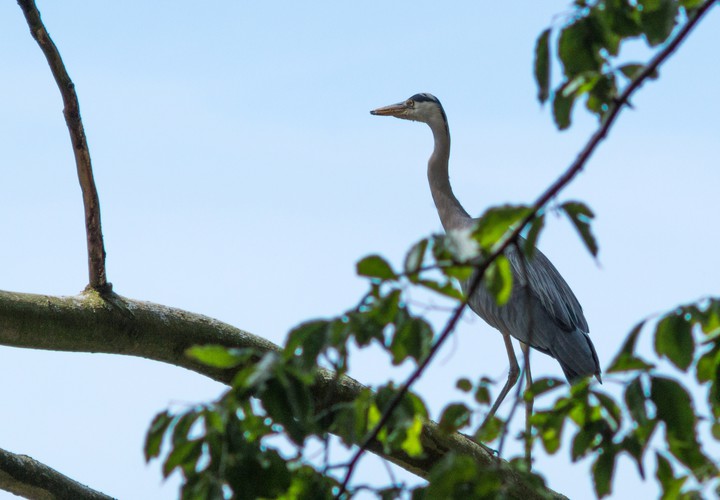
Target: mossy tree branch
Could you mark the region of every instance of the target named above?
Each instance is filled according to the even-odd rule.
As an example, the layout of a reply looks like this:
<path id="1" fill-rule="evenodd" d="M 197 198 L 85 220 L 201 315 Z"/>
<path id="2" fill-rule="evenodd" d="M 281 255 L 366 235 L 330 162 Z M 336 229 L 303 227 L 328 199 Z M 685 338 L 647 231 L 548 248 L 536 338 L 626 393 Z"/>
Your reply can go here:
<path id="1" fill-rule="evenodd" d="M 0 488 L 16 495 L 35 500 L 69 499 L 78 500 L 113 500 L 110 496 L 94 490 L 25 455 L 19 455 L 0 449 Z"/>
<path id="2" fill-rule="evenodd" d="M 129 299 L 113 294 L 108 297 L 93 291 L 70 297 L 60 297 L 0 291 L 0 345 L 59 351 L 117 354 L 141 357 L 170 364 L 191 370 L 226 384 L 231 381 L 234 371 L 216 369 L 201 364 L 185 356 L 185 350 L 194 345 L 214 344 L 239 348 L 251 348 L 266 352 L 279 350 L 278 346 L 265 339 L 209 317 L 161 305 Z M 433 422 L 425 424 L 422 440 L 427 454 L 419 458 L 395 452 L 387 454 L 377 442 L 370 443 L 367 449 L 420 477 L 426 477 L 431 467 L 447 453 L 452 452 L 468 455 L 482 465 L 495 467 L 506 482 L 509 490 L 525 498 L 539 498 L 542 494 L 524 483 L 518 475 L 484 448 L 460 433 L 446 434 L 440 431 Z M 315 388 L 318 410 L 328 409 L 341 403 L 354 400 L 365 387 L 348 376 L 338 379 L 332 372 L 322 371 Z M 553 492 L 549 493 L 557 498 L 564 498 Z"/>

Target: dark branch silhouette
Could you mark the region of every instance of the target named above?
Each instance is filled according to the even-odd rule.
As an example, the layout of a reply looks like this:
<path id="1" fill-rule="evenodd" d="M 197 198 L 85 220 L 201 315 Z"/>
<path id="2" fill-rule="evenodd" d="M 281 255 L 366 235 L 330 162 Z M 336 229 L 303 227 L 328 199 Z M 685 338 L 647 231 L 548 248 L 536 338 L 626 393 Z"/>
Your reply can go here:
<path id="1" fill-rule="evenodd" d="M 47 60 L 63 99 L 65 120 L 70 134 L 84 206 L 88 256 L 89 280 L 89 287 L 102 292 L 110 291 L 111 287 L 107 281 L 105 263 L 105 252 L 101 226 L 100 204 L 93 176 L 91 160 L 86 137 L 80 113 L 79 104 L 74 85 L 67 72 L 59 52 L 44 25 L 34 0 L 17 0 L 24 14 L 32 36 L 36 40 Z"/>

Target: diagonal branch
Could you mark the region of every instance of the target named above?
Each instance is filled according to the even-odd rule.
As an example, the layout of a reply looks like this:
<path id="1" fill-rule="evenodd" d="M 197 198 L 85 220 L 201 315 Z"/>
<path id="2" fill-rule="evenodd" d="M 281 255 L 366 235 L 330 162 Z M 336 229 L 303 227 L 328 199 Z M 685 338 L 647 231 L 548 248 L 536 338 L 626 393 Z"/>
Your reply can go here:
<path id="1" fill-rule="evenodd" d="M 202 365 L 185 356 L 186 349 L 194 345 L 214 344 L 240 348 L 251 348 L 261 351 L 276 351 L 280 348 L 267 340 L 212 318 L 165 306 L 124 298 L 113 294 L 110 301 L 91 291 L 75 297 L 58 297 L 0 291 L 0 345 L 59 351 L 118 354 L 142 357 L 179 366 L 207 376 L 222 383 L 229 384 L 236 370 L 222 370 Z M 426 477 L 431 467 L 449 452 L 471 456 L 480 465 L 497 467 L 499 475 L 510 490 L 527 499 L 550 497 L 558 499 L 565 497 L 549 490 L 539 492 L 526 484 L 517 473 L 478 444 L 460 433 L 447 434 L 439 430 L 436 424 L 427 421 L 421 434 L 425 456 L 411 457 L 402 452 L 386 453 L 377 441 L 366 444 L 366 449 L 421 477 Z M 364 389 L 363 385 L 349 377 L 338 378 L 335 373 L 325 370 L 320 372 L 314 391 L 318 414 L 331 411 L 340 404 L 356 400 Z"/>
<path id="2" fill-rule="evenodd" d="M 103 500 L 113 500 L 110 496 L 94 490 L 27 456 L 14 454 L 5 450 L 0 449 L 0 489 L 4 490 L 25 498 L 42 500 L 53 499 Z"/>
<path id="3" fill-rule="evenodd" d="M 40 47 L 47 60 L 63 99 L 65 120 L 68 128 L 73 148 L 79 181 L 81 187 L 84 207 L 88 257 L 89 279 L 89 288 L 101 291 L 110 291 L 110 286 L 107 282 L 105 263 L 105 252 L 102 232 L 99 200 L 93 176 L 90 154 L 80 113 L 78 99 L 73 82 L 68 74 L 58 50 L 49 35 L 42 21 L 34 0 L 18 0 L 32 35 Z"/>
<path id="4" fill-rule="evenodd" d="M 669 57 L 687 37 L 692 30 L 717 0 L 706 0 L 680 30 L 670 43 L 654 57 L 646 66 L 630 83 L 619 97 L 615 100 L 597 131 L 592 135 L 575 160 L 559 178 L 538 197 L 527 216 L 509 233 L 504 241 L 479 265 L 469 285 L 465 300 L 457 306 L 426 358 L 422 361 L 396 393 L 384 411 L 374 428 L 366 437 L 348 464 L 348 469 L 340 489 L 335 498 L 340 498 L 345 492 L 357 464 L 369 445 L 375 440 L 411 387 L 420 377 L 446 340 L 454 330 L 457 323 L 468 305 L 467 298 L 471 296 L 480 284 L 486 271 L 495 260 L 506 251 L 509 246 L 516 243 L 522 231 L 553 198 L 574 179 L 583 168 L 600 143 L 604 140 L 623 107 L 628 106 L 630 97 Z"/>

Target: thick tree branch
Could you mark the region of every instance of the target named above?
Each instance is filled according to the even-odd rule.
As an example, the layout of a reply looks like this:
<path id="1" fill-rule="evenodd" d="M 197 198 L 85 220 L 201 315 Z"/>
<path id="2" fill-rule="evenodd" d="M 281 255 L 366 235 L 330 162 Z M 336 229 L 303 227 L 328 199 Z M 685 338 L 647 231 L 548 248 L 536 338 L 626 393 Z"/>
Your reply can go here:
<path id="1" fill-rule="evenodd" d="M 24 14 L 32 36 L 36 40 L 47 60 L 61 94 L 64 105 L 64 115 L 72 143 L 78 175 L 83 197 L 88 255 L 89 287 L 101 291 L 109 290 L 105 266 L 105 252 L 101 226 L 100 205 L 93 175 L 90 155 L 80 112 L 78 99 L 73 82 L 68 74 L 58 50 L 42 22 L 40 14 L 33 0 L 17 0 Z"/>
<path id="2" fill-rule="evenodd" d="M 193 345 L 216 344 L 232 347 L 257 349 L 263 351 L 277 351 L 280 347 L 262 338 L 208 317 L 169 307 L 128 299 L 113 294 L 107 300 L 97 293 L 89 291 L 75 297 L 58 297 L 0 291 L 0 345 L 60 351 L 104 353 L 136 356 L 164 362 L 189 369 L 226 384 L 230 382 L 234 372 L 207 367 L 185 356 L 185 350 Z M 458 433 L 448 435 L 440 432 L 434 423 L 427 423 L 423 432 L 424 457 L 416 458 L 397 452 L 387 455 L 376 441 L 367 443 L 367 449 L 421 477 L 425 477 L 432 466 L 446 454 L 452 452 L 469 455 L 482 465 L 495 466 L 513 494 L 527 499 L 540 498 L 540 493 L 524 484 L 520 476 L 478 444 Z M 342 403 L 355 400 L 365 386 L 349 377 L 343 377 L 338 381 L 332 372 L 322 371 L 315 389 L 318 403 L 318 412 L 331 409 Z M 565 498 L 553 492 L 548 492 L 556 498 Z"/>
<path id="3" fill-rule="evenodd" d="M 92 489 L 25 455 L 19 455 L 0 449 L 0 488 L 25 498 L 37 500 L 67 499 L 80 500 L 111 500 L 111 497 Z"/>

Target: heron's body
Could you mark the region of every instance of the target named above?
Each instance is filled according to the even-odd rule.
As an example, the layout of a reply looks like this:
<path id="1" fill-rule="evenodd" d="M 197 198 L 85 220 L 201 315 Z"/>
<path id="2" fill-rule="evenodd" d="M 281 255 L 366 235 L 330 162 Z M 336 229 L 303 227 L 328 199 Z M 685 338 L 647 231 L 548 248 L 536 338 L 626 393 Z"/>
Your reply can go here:
<path id="1" fill-rule="evenodd" d="M 595 375 L 600 379 L 600 368 L 596 352 L 588 334 L 589 330 L 581 306 L 570 288 L 553 265 L 538 249 L 532 259 L 525 259 L 524 265 L 517 250 L 512 245 L 505 253 L 510 263 L 513 274 L 514 286 L 510 299 L 502 306 L 498 306 L 493 297 L 480 285 L 469 298 L 470 309 L 503 334 L 511 365 L 509 380 L 491 412 L 492 413 L 517 378 L 518 367 L 508 335 L 558 360 L 567 379 L 572 382 L 582 377 Z M 449 180 L 448 169 L 450 149 L 450 135 L 445 113 L 438 99 L 429 94 L 416 94 L 405 102 L 377 109 L 371 113 L 378 115 L 387 115 L 426 123 L 432 130 L 434 141 L 434 150 L 429 160 L 427 174 L 433 198 L 444 229 L 448 231 L 472 227 L 475 221 L 464 209 L 454 195 Z"/>

